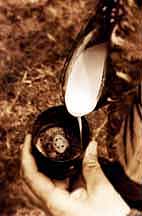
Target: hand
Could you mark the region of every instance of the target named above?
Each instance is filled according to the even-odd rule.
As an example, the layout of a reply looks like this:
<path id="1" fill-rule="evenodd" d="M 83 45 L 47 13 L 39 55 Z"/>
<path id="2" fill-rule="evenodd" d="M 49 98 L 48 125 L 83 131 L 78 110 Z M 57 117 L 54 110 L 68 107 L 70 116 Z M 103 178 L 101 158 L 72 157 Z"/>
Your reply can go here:
<path id="1" fill-rule="evenodd" d="M 97 216 L 126 216 L 130 210 L 128 206 L 121 197 L 115 190 L 108 180 L 105 176 L 98 162 L 97 157 L 97 146 L 96 142 L 90 142 L 85 155 L 83 163 L 83 177 L 84 175 L 86 189 L 82 187 L 77 189 L 70 193 L 65 189 L 64 184 L 58 184 L 52 181 L 42 173 L 38 171 L 35 161 L 31 153 L 31 135 L 26 135 L 25 141 L 22 153 L 22 166 L 25 180 L 28 185 L 32 191 L 35 195 L 38 203 L 45 211 L 49 211 L 53 216 Z"/>

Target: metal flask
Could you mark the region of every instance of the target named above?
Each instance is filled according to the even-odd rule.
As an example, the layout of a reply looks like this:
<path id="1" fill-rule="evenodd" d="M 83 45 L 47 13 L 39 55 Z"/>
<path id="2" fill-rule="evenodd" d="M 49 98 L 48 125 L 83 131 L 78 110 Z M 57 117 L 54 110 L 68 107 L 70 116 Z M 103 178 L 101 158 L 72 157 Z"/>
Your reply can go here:
<path id="1" fill-rule="evenodd" d="M 39 114 L 35 121 L 33 125 L 32 136 L 32 153 L 36 161 L 39 171 L 43 172 L 46 175 L 52 178 L 57 179 L 63 179 L 67 177 L 70 177 L 77 174 L 81 168 L 81 164 L 83 157 L 84 152 L 89 142 L 90 136 L 88 123 L 84 117 L 82 119 L 82 136 L 80 135 L 80 131 L 78 122 L 77 118 L 76 118 L 69 114 L 64 105 L 60 105 L 62 106 L 53 107 L 46 110 Z M 45 154 L 42 150 L 42 146 L 38 147 L 38 140 L 40 135 L 46 131 L 53 129 L 53 128 L 57 128 L 62 129 L 65 135 L 64 137 L 56 133 L 49 138 L 52 138 L 42 143 L 47 149 L 50 144 L 50 153 L 52 153 L 52 157 L 49 153 Z M 53 152 L 56 153 L 56 157 L 53 157 Z"/>

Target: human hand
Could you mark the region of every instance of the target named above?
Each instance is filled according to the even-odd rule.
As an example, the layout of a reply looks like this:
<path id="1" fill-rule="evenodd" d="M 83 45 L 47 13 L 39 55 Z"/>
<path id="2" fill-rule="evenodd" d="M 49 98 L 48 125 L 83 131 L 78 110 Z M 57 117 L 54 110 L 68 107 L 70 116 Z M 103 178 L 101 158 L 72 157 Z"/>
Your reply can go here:
<path id="1" fill-rule="evenodd" d="M 128 206 L 121 197 L 116 191 L 105 176 L 98 162 L 97 157 L 97 146 L 96 142 L 90 142 L 85 154 L 83 162 L 83 174 L 85 181 L 85 188 L 81 187 L 75 190 L 71 193 L 67 191 L 62 183 L 57 185 L 56 182 L 51 180 L 46 176 L 40 172 L 39 172 L 34 159 L 31 153 L 31 135 L 28 134 L 25 139 L 25 141 L 22 153 L 22 166 L 25 180 L 28 185 L 36 197 L 37 201 L 42 208 L 46 211 L 48 211 L 54 216 L 88 216 L 86 215 L 95 216 L 126 216 L 130 210 Z"/>

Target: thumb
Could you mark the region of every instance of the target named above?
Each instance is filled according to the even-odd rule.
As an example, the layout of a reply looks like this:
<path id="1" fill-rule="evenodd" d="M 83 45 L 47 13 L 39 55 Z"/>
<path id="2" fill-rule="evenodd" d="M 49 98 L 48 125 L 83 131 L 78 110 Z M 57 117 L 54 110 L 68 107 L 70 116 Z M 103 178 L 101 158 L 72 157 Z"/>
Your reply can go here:
<path id="1" fill-rule="evenodd" d="M 83 175 L 85 179 L 87 188 L 87 191 L 92 193 L 92 190 L 95 190 L 98 185 L 103 184 L 108 184 L 108 181 L 104 174 L 98 161 L 97 152 L 97 142 L 93 141 L 91 141 L 88 146 L 86 151 L 85 154 L 83 162 Z"/>

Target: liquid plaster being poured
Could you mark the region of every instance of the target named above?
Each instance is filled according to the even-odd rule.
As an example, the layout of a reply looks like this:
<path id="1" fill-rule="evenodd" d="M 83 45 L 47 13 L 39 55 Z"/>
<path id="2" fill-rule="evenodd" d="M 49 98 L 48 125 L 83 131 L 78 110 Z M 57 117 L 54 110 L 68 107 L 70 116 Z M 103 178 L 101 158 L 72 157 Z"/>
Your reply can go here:
<path id="1" fill-rule="evenodd" d="M 69 75 L 66 87 L 65 98 L 65 102 L 68 112 L 72 115 L 76 117 L 80 117 L 85 115 L 93 111 L 96 106 L 100 96 L 103 80 L 105 64 L 107 53 L 107 46 L 104 42 L 103 44 L 96 45 L 90 48 L 88 48 L 81 52 L 81 53 L 77 58 L 74 63 L 71 69 L 71 71 Z"/>

